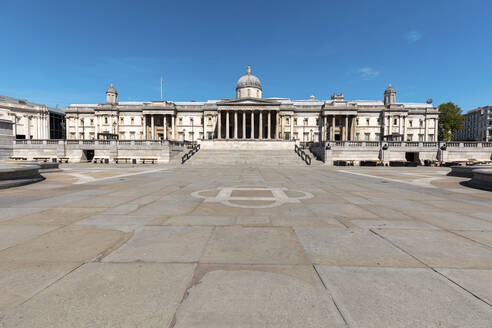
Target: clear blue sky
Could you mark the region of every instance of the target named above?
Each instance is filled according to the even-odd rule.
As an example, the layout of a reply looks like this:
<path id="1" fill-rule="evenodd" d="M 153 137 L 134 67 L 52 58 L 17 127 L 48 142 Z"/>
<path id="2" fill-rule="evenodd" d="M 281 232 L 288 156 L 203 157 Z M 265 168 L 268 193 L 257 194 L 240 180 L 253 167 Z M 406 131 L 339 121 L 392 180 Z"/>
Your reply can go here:
<path id="1" fill-rule="evenodd" d="M 383 92 L 389 82 L 396 88 L 399 102 L 434 100 L 435 105 L 452 100 L 465 110 L 492 103 L 492 0 L 410 1 L 367 0 L 355 1 L 190 1 L 182 0 L 144 1 L 97 1 L 3 0 L 0 13 L 0 94 L 24 98 L 51 106 L 63 107 L 71 103 L 100 103 L 104 101 L 104 94 L 111 81 L 116 86 L 121 101 L 159 100 L 159 77 L 165 78 L 164 99 L 179 101 L 234 98 L 236 82 L 250 64 L 263 83 L 264 97 L 289 97 L 293 99 L 306 99 L 311 95 L 327 100 L 333 92 L 344 92 L 347 99 L 383 99 Z"/>

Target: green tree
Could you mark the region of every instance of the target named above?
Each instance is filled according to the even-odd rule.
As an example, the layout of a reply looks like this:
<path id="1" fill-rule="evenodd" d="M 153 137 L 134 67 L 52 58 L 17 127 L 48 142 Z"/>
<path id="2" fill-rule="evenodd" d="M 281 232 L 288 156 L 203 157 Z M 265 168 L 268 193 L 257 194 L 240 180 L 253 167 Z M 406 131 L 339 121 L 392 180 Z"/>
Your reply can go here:
<path id="1" fill-rule="evenodd" d="M 448 141 L 452 140 L 454 134 L 458 131 L 464 129 L 464 117 L 461 108 L 452 102 L 440 104 L 438 108 L 439 110 L 439 136 L 440 140 Z"/>

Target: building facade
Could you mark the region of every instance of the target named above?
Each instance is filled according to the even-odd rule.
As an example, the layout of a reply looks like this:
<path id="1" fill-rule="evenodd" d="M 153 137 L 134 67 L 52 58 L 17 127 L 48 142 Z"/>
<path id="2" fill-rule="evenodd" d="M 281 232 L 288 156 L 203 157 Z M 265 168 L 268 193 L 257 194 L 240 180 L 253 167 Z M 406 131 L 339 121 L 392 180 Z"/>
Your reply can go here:
<path id="1" fill-rule="evenodd" d="M 65 117 L 64 111 L 57 109 L 47 107 L 46 105 L 36 104 L 24 99 L 18 99 L 0 95 L 0 112 L 5 118 L 13 122 L 13 135 L 17 139 L 62 139 L 64 136 L 64 131 L 63 124 Z"/>
<path id="2" fill-rule="evenodd" d="M 492 141 L 492 106 L 486 106 L 478 108 L 468 111 L 464 116 L 464 126 L 463 130 L 457 132 L 455 139 L 462 141 Z"/>
<path id="3" fill-rule="evenodd" d="M 346 100 L 343 94 L 333 94 L 329 100 L 318 100 L 313 96 L 305 100 L 293 100 L 286 98 L 262 98 L 262 86 L 258 77 L 253 74 L 249 65 L 247 71 L 239 80 L 236 86 L 236 98 L 198 102 L 151 101 L 145 102 L 119 102 L 117 90 L 111 85 L 106 94 L 106 102 L 102 104 L 72 104 L 65 109 L 67 124 L 67 139 L 87 139 L 118 138 L 124 140 L 158 140 L 195 141 L 203 139 L 225 140 L 298 140 L 303 142 L 336 140 L 345 141 L 375 141 L 382 140 L 405 141 L 436 141 L 438 122 L 438 111 L 429 100 L 425 103 L 399 103 L 396 99 L 396 91 L 390 86 L 385 90 L 383 100 Z"/>

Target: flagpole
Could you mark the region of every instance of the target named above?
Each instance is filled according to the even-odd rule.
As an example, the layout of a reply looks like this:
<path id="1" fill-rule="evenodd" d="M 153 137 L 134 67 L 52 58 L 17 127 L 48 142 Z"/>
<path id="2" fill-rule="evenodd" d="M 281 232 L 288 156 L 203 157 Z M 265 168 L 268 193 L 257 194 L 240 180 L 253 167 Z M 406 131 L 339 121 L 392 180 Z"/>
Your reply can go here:
<path id="1" fill-rule="evenodd" d="M 160 83 L 160 99 L 162 102 L 162 78 L 161 76 Z"/>

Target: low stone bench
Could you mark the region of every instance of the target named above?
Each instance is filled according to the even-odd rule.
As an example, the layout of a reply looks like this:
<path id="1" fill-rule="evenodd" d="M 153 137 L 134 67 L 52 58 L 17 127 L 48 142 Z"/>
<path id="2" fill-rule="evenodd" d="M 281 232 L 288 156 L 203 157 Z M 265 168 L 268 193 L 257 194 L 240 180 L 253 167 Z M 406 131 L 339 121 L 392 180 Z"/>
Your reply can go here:
<path id="1" fill-rule="evenodd" d="M 141 163 L 143 164 L 150 163 L 155 164 L 155 161 L 156 163 L 158 159 L 156 158 L 140 158 Z"/>
<path id="2" fill-rule="evenodd" d="M 33 157 L 33 159 L 37 161 L 39 160 L 40 161 L 47 162 L 52 158 L 48 157 Z"/>
<path id="3" fill-rule="evenodd" d="M 119 162 L 123 162 L 127 163 L 131 161 L 132 159 L 128 157 L 116 157 L 118 158 L 114 158 L 115 163 L 118 164 Z"/>
<path id="4" fill-rule="evenodd" d="M 109 162 L 109 157 L 94 157 L 92 161 L 94 162 L 92 163 L 106 163 L 106 160 L 108 164 Z"/>
<path id="5" fill-rule="evenodd" d="M 27 157 L 15 156 L 11 156 L 10 159 L 15 160 L 25 160 L 23 161 L 27 160 Z"/>
<path id="6" fill-rule="evenodd" d="M 68 163 L 69 159 L 69 157 L 59 157 L 58 160 L 59 163 L 64 163 L 62 162 Z"/>

